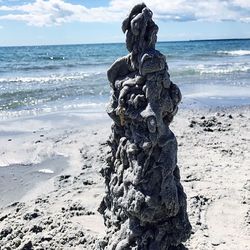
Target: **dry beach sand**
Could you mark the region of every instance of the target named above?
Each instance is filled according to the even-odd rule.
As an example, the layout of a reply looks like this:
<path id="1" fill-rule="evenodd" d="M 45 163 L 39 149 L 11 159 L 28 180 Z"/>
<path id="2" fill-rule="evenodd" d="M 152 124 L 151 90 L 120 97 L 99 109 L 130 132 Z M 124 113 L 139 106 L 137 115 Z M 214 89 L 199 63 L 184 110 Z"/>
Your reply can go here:
<path id="1" fill-rule="evenodd" d="M 96 249 L 96 243 L 105 233 L 102 217 L 98 214 L 97 209 L 104 193 L 104 183 L 99 171 L 105 163 L 105 155 L 108 149 L 106 143 L 110 130 L 111 120 L 103 113 L 88 114 L 79 111 L 50 114 L 11 120 L 2 121 L 0 127 L 0 249 Z M 188 212 L 193 229 L 192 238 L 186 243 L 187 249 L 246 250 L 250 248 L 250 107 L 245 107 L 207 110 L 203 109 L 180 109 L 170 127 L 176 135 L 178 142 L 178 160 L 181 172 L 182 182 L 188 197 Z"/>

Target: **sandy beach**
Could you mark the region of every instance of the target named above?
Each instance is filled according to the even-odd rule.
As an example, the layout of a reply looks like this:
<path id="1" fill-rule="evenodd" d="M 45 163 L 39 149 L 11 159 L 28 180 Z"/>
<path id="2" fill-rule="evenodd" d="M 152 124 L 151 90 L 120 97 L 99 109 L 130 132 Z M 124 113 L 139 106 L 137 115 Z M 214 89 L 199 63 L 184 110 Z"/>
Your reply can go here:
<path id="1" fill-rule="evenodd" d="M 96 249 L 98 240 L 106 233 L 102 218 L 97 209 L 104 194 L 104 181 L 99 173 L 105 162 L 105 156 L 108 150 L 106 142 L 109 135 L 111 122 L 105 113 L 87 114 L 80 111 L 61 112 L 4 121 L 1 122 L 0 177 L 0 249 Z M 192 237 L 186 244 L 187 249 L 231 249 L 249 249 L 250 241 L 250 179 L 249 175 L 250 167 L 250 108 L 246 106 L 237 108 L 215 109 L 180 109 L 170 127 L 176 135 L 178 142 L 178 164 L 181 170 L 182 182 L 188 197 L 188 213 L 193 229 Z"/>
<path id="2" fill-rule="evenodd" d="M 250 250 L 250 53 L 250 0 L 212 1 L 130 1 L 110 0 L 102 1 L 58 0 L 14 0 L 0 1 L 0 250 Z"/>

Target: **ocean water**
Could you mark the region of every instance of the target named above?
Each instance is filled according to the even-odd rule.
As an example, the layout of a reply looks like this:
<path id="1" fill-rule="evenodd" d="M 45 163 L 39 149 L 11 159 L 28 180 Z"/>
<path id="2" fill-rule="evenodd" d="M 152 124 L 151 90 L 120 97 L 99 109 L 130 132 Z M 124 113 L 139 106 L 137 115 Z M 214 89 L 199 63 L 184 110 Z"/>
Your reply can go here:
<path id="1" fill-rule="evenodd" d="M 108 100 L 110 91 L 109 84 L 106 77 L 106 72 L 109 66 L 118 58 L 128 53 L 124 44 L 93 44 L 91 45 L 69 45 L 47 46 L 0 47 L 0 118 L 6 118 L 19 116 L 32 115 L 56 111 L 79 109 L 88 112 L 97 112 L 105 110 L 105 104 Z M 221 106 L 250 104 L 250 40 L 211 40 L 209 41 L 163 42 L 157 43 L 157 49 L 166 55 L 172 81 L 179 85 L 183 95 L 182 106 L 187 107 L 195 105 L 208 106 Z"/>

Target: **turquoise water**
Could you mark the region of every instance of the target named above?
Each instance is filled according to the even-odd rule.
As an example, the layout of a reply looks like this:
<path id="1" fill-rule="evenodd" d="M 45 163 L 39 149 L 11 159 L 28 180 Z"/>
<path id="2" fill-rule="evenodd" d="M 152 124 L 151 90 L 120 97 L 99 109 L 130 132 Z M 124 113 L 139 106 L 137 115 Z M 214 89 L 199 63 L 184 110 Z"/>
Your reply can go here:
<path id="1" fill-rule="evenodd" d="M 104 104 L 107 102 L 110 90 L 106 77 L 106 71 L 113 61 L 127 53 L 126 49 L 124 44 L 96 44 L 90 45 L 31 46 L 27 47 L 0 47 L 0 117 L 30 115 L 61 110 L 82 109 L 87 111 L 98 110 L 104 110 Z M 158 43 L 157 48 L 166 56 L 172 80 L 180 87 L 184 97 L 182 105 L 186 106 L 194 104 L 209 106 L 220 106 L 250 104 L 250 40 L 215 40 L 213 41 L 162 42 Z"/>

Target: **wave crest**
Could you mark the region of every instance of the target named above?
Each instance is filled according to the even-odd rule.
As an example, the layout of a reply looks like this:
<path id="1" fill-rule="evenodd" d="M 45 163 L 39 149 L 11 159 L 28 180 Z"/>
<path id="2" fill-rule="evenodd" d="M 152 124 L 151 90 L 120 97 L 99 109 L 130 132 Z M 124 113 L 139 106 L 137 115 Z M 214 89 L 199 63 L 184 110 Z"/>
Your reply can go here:
<path id="1" fill-rule="evenodd" d="M 221 54 L 235 56 L 243 56 L 250 55 L 250 50 L 234 50 L 230 51 L 217 51 L 217 54 Z"/>

